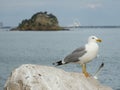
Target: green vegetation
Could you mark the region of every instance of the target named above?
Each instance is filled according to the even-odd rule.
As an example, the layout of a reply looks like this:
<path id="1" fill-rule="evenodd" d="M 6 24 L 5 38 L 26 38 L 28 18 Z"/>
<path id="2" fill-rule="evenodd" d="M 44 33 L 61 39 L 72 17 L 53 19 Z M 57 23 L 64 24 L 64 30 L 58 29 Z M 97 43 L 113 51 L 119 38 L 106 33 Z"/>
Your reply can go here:
<path id="1" fill-rule="evenodd" d="M 35 14 L 29 19 L 26 19 L 21 22 L 18 26 L 18 27 L 13 30 L 27 31 L 31 31 L 29 30 L 34 31 L 41 31 L 42 29 L 42 31 L 46 30 L 44 31 L 49 30 L 62 30 L 65 28 L 60 27 L 58 23 L 58 21 L 56 17 L 57 16 L 55 16 L 52 14 L 47 14 L 47 12 L 39 12 Z"/>

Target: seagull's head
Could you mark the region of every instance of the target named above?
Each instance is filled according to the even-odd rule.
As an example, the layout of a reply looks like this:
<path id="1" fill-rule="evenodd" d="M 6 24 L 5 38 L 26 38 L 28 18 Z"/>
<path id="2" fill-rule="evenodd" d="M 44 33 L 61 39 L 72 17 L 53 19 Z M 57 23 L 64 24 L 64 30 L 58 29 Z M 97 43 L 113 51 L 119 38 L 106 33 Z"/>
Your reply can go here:
<path id="1" fill-rule="evenodd" d="M 102 42 L 102 40 L 101 39 L 96 37 L 97 36 L 91 36 L 88 38 L 88 42 Z"/>

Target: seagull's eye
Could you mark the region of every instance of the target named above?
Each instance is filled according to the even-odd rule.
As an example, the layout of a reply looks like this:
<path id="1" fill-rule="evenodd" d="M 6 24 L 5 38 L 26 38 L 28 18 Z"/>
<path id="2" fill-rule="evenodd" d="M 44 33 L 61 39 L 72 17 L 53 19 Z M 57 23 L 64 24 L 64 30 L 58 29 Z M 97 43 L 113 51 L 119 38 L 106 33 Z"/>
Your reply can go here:
<path id="1" fill-rule="evenodd" d="M 93 36 L 92 39 L 95 39 Z"/>

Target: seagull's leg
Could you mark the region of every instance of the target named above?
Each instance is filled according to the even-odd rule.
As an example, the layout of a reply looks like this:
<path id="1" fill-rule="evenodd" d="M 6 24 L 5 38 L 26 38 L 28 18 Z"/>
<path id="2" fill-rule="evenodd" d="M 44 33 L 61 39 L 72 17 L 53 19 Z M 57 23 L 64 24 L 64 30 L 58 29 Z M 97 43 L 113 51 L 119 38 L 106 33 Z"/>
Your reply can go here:
<path id="1" fill-rule="evenodd" d="M 86 77 L 90 77 L 89 73 L 86 71 L 86 64 L 82 64 L 82 71 Z"/>

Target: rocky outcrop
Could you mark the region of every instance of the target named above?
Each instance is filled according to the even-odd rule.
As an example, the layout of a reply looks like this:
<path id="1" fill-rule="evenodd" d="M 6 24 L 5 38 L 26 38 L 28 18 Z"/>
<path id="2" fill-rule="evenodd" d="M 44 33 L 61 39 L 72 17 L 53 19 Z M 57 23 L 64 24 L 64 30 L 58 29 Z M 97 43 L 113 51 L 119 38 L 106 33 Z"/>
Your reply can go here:
<path id="1" fill-rule="evenodd" d="M 99 82 L 92 77 L 86 78 L 82 73 L 66 72 L 62 70 L 52 67 L 36 65 L 26 64 L 24 65 L 23 65 L 18 68 L 17 68 L 13 71 L 12 72 L 10 76 L 6 82 L 5 87 L 4 85 L 4 90 L 112 90 L 112 89 L 106 86 L 101 85 Z"/>
<path id="2" fill-rule="evenodd" d="M 31 31 L 29 30 L 34 31 L 49 30 L 60 30 L 65 28 L 60 27 L 58 23 L 58 20 L 55 15 L 51 14 L 47 14 L 47 12 L 39 12 L 35 14 L 29 19 L 26 19 L 21 22 L 17 28 L 11 29 L 14 30 L 27 31 Z"/>

